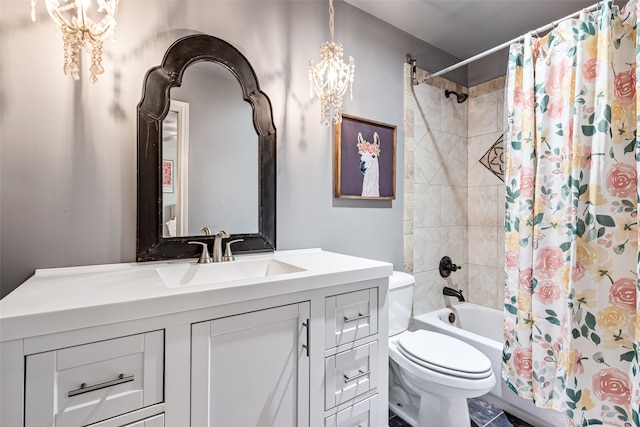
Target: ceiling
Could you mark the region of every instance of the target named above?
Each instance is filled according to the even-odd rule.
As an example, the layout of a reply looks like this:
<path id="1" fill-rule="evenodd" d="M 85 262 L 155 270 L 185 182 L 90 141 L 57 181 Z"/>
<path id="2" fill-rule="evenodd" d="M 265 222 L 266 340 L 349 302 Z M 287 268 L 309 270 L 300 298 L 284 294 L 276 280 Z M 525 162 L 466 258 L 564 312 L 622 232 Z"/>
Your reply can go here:
<path id="1" fill-rule="evenodd" d="M 466 59 L 522 35 L 527 32 L 561 19 L 581 9 L 595 4 L 596 0 L 469 0 L 465 1 L 449 0 L 344 0 L 348 3 L 460 59 Z"/>

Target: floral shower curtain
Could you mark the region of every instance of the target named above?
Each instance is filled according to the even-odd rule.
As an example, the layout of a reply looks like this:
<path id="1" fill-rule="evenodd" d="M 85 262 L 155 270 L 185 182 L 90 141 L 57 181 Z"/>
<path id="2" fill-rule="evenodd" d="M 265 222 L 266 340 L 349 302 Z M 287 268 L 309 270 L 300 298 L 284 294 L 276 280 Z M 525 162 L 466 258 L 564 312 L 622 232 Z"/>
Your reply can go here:
<path id="1" fill-rule="evenodd" d="M 640 155 L 636 137 L 638 128 L 637 60 L 640 56 L 640 39 L 636 29 L 640 9 L 634 0 L 621 10 L 607 2 L 595 13 L 582 12 L 579 18 L 563 21 L 543 39 L 528 35 L 522 43 L 511 46 L 507 79 L 506 106 L 508 120 L 505 138 L 506 161 L 505 342 L 503 356 L 503 378 L 511 389 L 523 398 L 534 400 L 537 406 L 559 410 L 567 415 L 567 426 L 599 425 L 640 427 L 640 368 L 638 358 L 640 342 L 640 289 L 638 278 L 639 261 L 637 216 Z"/>

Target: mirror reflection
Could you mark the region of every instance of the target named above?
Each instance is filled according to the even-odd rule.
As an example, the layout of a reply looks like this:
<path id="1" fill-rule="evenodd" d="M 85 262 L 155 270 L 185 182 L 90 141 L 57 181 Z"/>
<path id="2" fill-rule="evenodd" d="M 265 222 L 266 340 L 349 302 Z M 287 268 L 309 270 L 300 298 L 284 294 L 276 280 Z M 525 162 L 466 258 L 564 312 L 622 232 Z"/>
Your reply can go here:
<path id="1" fill-rule="evenodd" d="M 138 170 L 136 254 L 137 261 L 153 261 L 165 259 L 198 257 L 199 247 L 187 243 L 194 241 L 211 245 L 215 236 L 205 236 L 201 230 L 204 226 L 213 232 L 224 228 L 230 236 L 225 241 L 239 240 L 234 246 L 236 254 L 272 251 L 276 249 L 276 149 L 277 137 L 270 100 L 260 88 L 255 72 L 246 57 L 228 42 L 210 35 L 192 34 L 175 41 L 166 51 L 160 65 L 149 69 L 144 79 L 142 97 L 138 107 L 137 166 Z M 174 138 L 174 147 L 163 148 L 163 123 L 171 109 L 171 113 L 166 125 L 167 139 Z M 221 86 L 212 82 L 228 81 Z M 233 113 L 239 110 L 244 119 Z M 220 63 L 217 71 L 210 67 Z"/>
<path id="2" fill-rule="evenodd" d="M 223 229 L 232 234 L 259 232 L 259 190 L 258 137 L 252 126 L 247 126 L 252 120 L 253 111 L 250 104 L 243 100 L 241 87 L 237 79 L 228 69 L 217 63 L 203 61 L 191 65 L 185 70 L 180 87 L 173 87 L 170 92 L 171 102 L 169 112 L 162 124 L 162 229 L 164 238 L 203 235 L 202 228 L 206 226 L 213 230 Z"/>

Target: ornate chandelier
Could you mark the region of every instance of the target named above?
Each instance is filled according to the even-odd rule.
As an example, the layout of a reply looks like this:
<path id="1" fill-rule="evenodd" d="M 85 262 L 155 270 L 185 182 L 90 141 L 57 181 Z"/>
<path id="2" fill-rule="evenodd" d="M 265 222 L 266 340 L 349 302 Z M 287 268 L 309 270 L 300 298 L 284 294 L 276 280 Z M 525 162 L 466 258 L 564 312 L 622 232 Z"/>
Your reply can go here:
<path id="1" fill-rule="evenodd" d="M 330 39 L 321 45 L 320 50 L 321 62 L 314 66 L 313 58 L 309 60 L 309 77 L 311 89 L 311 98 L 314 90 L 320 100 L 321 108 L 321 123 L 328 127 L 329 123 L 330 111 L 333 108 L 333 122 L 338 125 L 341 121 L 341 110 L 343 97 L 348 87 L 350 88 L 350 96 L 352 100 L 352 87 L 354 79 L 355 66 L 353 57 L 349 56 L 349 64 L 343 63 L 343 48 L 341 43 L 337 43 L 333 41 L 334 31 L 334 15 L 333 0 L 329 0 L 329 11 L 330 19 L 329 23 L 330 33 Z"/>
<path id="2" fill-rule="evenodd" d="M 102 65 L 102 48 L 103 42 L 114 30 L 116 23 L 115 17 L 117 12 L 118 0 L 96 0 L 97 6 L 92 9 L 92 0 L 45 0 L 48 13 L 56 24 L 63 39 L 64 63 L 63 70 L 65 74 L 70 74 L 75 81 L 80 79 L 78 64 L 78 59 L 81 49 L 85 48 L 91 54 L 90 81 L 95 84 L 98 75 L 104 72 Z M 37 0 L 31 0 L 31 14 L 32 22 L 36 20 L 35 8 Z"/>

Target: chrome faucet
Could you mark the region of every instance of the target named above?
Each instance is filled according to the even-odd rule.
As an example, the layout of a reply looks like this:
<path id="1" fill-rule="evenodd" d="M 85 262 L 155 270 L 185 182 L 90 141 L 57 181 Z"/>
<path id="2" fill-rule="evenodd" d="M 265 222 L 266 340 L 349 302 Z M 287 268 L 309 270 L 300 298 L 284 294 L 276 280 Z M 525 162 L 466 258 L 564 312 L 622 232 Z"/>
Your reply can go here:
<path id="1" fill-rule="evenodd" d="M 231 237 L 226 231 L 220 229 L 215 235 L 213 248 L 212 261 L 215 262 L 220 262 L 224 261 L 223 257 L 222 246 L 222 239 Z"/>

